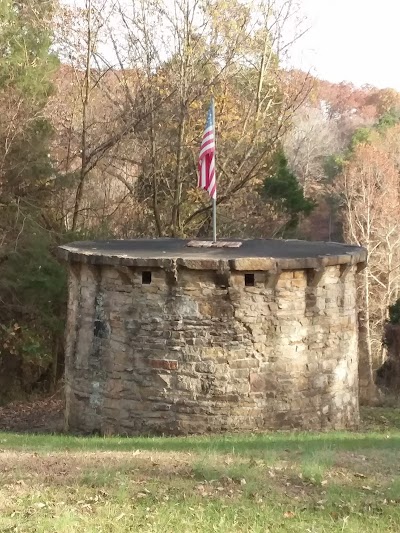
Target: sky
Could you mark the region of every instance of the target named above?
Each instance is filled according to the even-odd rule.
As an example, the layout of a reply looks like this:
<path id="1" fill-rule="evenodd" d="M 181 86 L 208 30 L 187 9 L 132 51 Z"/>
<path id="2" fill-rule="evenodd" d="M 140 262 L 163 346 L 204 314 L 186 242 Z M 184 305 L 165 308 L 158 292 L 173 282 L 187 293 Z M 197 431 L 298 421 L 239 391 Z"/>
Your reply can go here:
<path id="1" fill-rule="evenodd" d="M 294 44 L 289 65 L 308 71 L 323 79 L 338 83 L 342 81 L 351 82 L 358 86 L 369 84 L 381 88 L 391 87 L 400 91 L 400 0 L 297 0 L 300 5 L 300 10 L 307 18 L 305 24 L 310 30 Z M 66 3 L 83 5 L 85 0 L 62 0 Z"/>
<path id="2" fill-rule="evenodd" d="M 309 30 L 296 44 L 292 56 L 292 63 L 298 67 L 309 70 L 321 78 L 334 82 L 349 81 L 359 86 L 369 84 L 381 88 L 392 87 L 400 91 L 400 0 L 300 0 L 302 4 L 302 11 L 307 15 Z"/>

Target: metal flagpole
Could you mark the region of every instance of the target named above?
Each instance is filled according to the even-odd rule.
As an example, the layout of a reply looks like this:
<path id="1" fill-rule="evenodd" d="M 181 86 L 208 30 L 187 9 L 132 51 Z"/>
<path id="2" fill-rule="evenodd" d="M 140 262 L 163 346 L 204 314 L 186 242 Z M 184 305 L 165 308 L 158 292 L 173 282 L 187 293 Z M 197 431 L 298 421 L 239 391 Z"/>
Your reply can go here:
<path id="1" fill-rule="evenodd" d="M 216 200 L 214 197 L 212 201 L 213 203 L 213 242 L 216 242 L 217 240 L 216 221 Z"/>
<path id="2" fill-rule="evenodd" d="M 214 143 L 215 147 L 214 154 L 214 174 L 215 184 L 216 182 L 216 143 L 215 120 L 215 108 L 214 99 L 212 96 L 211 102 L 212 108 L 214 135 Z M 217 242 L 217 231 L 216 202 L 216 193 L 214 198 L 212 198 L 213 218 L 213 242 Z"/>

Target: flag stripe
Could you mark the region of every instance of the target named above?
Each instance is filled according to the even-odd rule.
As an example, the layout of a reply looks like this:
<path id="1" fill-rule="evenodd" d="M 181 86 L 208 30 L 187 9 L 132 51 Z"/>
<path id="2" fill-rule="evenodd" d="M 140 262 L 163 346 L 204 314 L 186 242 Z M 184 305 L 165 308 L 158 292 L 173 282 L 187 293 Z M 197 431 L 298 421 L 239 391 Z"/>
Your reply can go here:
<path id="1" fill-rule="evenodd" d="M 205 160 L 203 160 L 201 168 L 201 173 L 202 177 L 201 182 L 201 187 L 204 189 L 206 186 L 206 167 Z"/>
<path id="2" fill-rule="evenodd" d="M 208 141 L 204 144 L 202 146 L 200 153 L 199 158 L 202 158 L 203 155 L 209 152 L 213 152 L 215 148 L 215 145 L 213 140 L 209 141 Z"/>
<path id="3" fill-rule="evenodd" d="M 202 138 L 198 162 L 198 187 L 206 190 L 214 200 L 216 197 L 216 187 L 215 164 L 215 141 L 213 109 L 211 104 L 208 112 L 206 126 Z"/>

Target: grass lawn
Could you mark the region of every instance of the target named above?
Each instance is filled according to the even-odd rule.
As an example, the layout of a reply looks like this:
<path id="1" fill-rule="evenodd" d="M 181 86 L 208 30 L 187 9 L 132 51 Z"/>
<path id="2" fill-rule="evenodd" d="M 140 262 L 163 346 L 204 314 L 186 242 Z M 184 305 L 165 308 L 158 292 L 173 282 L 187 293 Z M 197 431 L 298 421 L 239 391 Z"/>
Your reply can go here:
<path id="1" fill-rule="evenodd" d="M 400 411 L 376 408 L 364 410 L 364 427 L 362 432 L 300 433 L 279 432 L 262 434 L 180 438 L 83 438 L 59 435 L 23 435 L 0 432 L 0 532 L 42 533 L 117 532 L 220 532 L 306 532 L 313 533 L 336 532 L 400 532 Z"/>

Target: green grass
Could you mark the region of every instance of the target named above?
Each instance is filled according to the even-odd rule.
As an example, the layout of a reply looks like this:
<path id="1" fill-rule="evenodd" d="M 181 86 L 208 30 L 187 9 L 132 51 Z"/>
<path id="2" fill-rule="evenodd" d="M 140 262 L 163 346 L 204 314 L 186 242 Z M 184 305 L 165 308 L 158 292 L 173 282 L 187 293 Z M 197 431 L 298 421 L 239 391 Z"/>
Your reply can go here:
<path id="1" fill-rule="evenodd" d="M 64 435 L 22 435 L 0 432 L 0 532 L 43 533 L 118 532 L 220 532 L 285 532 L 308 533 L 349 532 L 375 533 L 400 532 L 400 410 L 375 408 L 363 411 L 364 427 L 360 432 L 298 433 L 279 432 L 263 434 L 166 438 L 83 438 Z"/>

